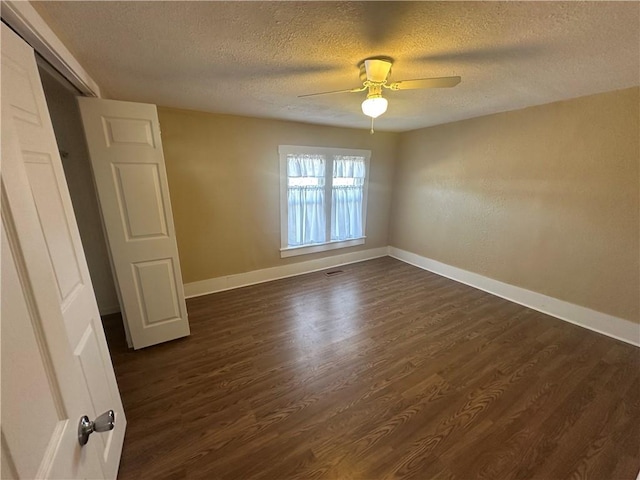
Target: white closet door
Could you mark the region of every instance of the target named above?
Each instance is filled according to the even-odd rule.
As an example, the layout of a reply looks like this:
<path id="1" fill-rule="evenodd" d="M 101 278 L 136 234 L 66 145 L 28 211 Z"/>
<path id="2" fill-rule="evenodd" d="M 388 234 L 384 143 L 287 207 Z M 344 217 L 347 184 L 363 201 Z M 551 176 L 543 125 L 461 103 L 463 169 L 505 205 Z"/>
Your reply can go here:
<path id="1" fill-rule="evenodd" d="M 116 478 L 121 453 L 126 422 L 79 235 L 33 51 L 28 45 L 3 24 L 2 29 L 2 167 L 2 301 L 2 475 L 11 478 Z M 81 447 L 78 441 L 78 425 L 81 416 L 86 415 L 92 420 L 110 408 L 115 411 L 116 427 L 108 433 L 93 433 L 87 445 Z"/>
<path id="2" fill-rule="evenodd" d="M 190 333 L 168 187 L 157 112 L 155 105 L 89 98 L 78 98 L 106 232 L 125 318 L 133 345 L 137 349 L 186 336 Z"/>

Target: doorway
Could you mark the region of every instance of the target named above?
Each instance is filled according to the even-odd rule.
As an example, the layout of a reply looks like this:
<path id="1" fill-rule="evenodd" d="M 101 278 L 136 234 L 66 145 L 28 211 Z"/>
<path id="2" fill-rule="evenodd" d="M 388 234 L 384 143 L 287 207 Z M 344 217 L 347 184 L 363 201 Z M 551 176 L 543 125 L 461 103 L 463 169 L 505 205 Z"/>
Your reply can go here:
<path id="1" fill-rule="evenodd" d="M 71 212 L 79 226 L 78 236 L 86 257 L 100 313 L 105 321 L 116 310 L 120 309 L 117 322 L 122 323 L 129 347 L 139 349 L 190 335 L 166 173 L 156 105 L 81 96 L 44 63 L 40 66 L 49 110 L 61 159 L 60 173 L 66 176 Z"/>
<path id="2" fill-rule="evenodd" d="M 121 308 L 110 259 L 91 167 L 88 150 L 83 132 L 82 122 L 76 97 L 80 94 L 71 83 L 43 60 L 38 58 L 38 68 L 54 130 L 71 199 L 101 318 L 108 322 L 122 322 Z M 127 331 L 127 340 L 130 344 Z"/>

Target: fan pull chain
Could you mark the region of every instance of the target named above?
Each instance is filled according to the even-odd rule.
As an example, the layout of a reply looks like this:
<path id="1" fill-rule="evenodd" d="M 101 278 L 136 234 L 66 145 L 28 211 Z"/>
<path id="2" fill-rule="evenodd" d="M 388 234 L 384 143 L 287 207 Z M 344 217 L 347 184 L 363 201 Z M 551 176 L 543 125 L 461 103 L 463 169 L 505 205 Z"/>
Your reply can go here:
<path id="1" fill-rule="evenodd" d="M 373 135 L 374 133 L 374 117 L 371 117 L 371 127 L 370 134 Z"/>

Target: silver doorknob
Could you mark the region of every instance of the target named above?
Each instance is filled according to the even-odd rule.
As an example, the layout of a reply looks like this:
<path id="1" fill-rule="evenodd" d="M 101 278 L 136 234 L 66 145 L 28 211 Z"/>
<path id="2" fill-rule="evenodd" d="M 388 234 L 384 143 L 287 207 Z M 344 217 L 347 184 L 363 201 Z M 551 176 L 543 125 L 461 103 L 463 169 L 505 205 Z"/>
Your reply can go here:
<path id="1" fill-rule="evenodd" d="M 86 416 L 81 417 L 78 427 L 78 438 L 80 446 L 84 446 L 88 441 L 90 434 L 94 432 L 106 432 L 114 429 L 115 425 L 115 415 L 113 410 L 109 410 L 101 415 L 93 422 Z"/>

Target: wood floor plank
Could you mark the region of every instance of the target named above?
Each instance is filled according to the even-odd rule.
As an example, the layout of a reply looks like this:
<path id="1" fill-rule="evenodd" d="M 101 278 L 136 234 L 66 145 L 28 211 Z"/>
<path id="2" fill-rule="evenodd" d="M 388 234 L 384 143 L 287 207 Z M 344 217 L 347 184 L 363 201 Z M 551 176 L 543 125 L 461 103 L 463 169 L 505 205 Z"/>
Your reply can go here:
<path id="1" fill-rule="evenodd" d="M 316 479 L 439 478 L 444 479 L 577 478 L 634 480 L 640 467 L 640 350 L 387 257 L 340 267 L 343 273 L 329 277 L 320 272 L 190 299 L 187 303 L 192 336 L 134 352 L 127 349 L 120 316 L 105 317 L 104 323 L 121 394 L 129 422 L 119 475 L 121 479 L 159 478 L 176 479 Z"/>

